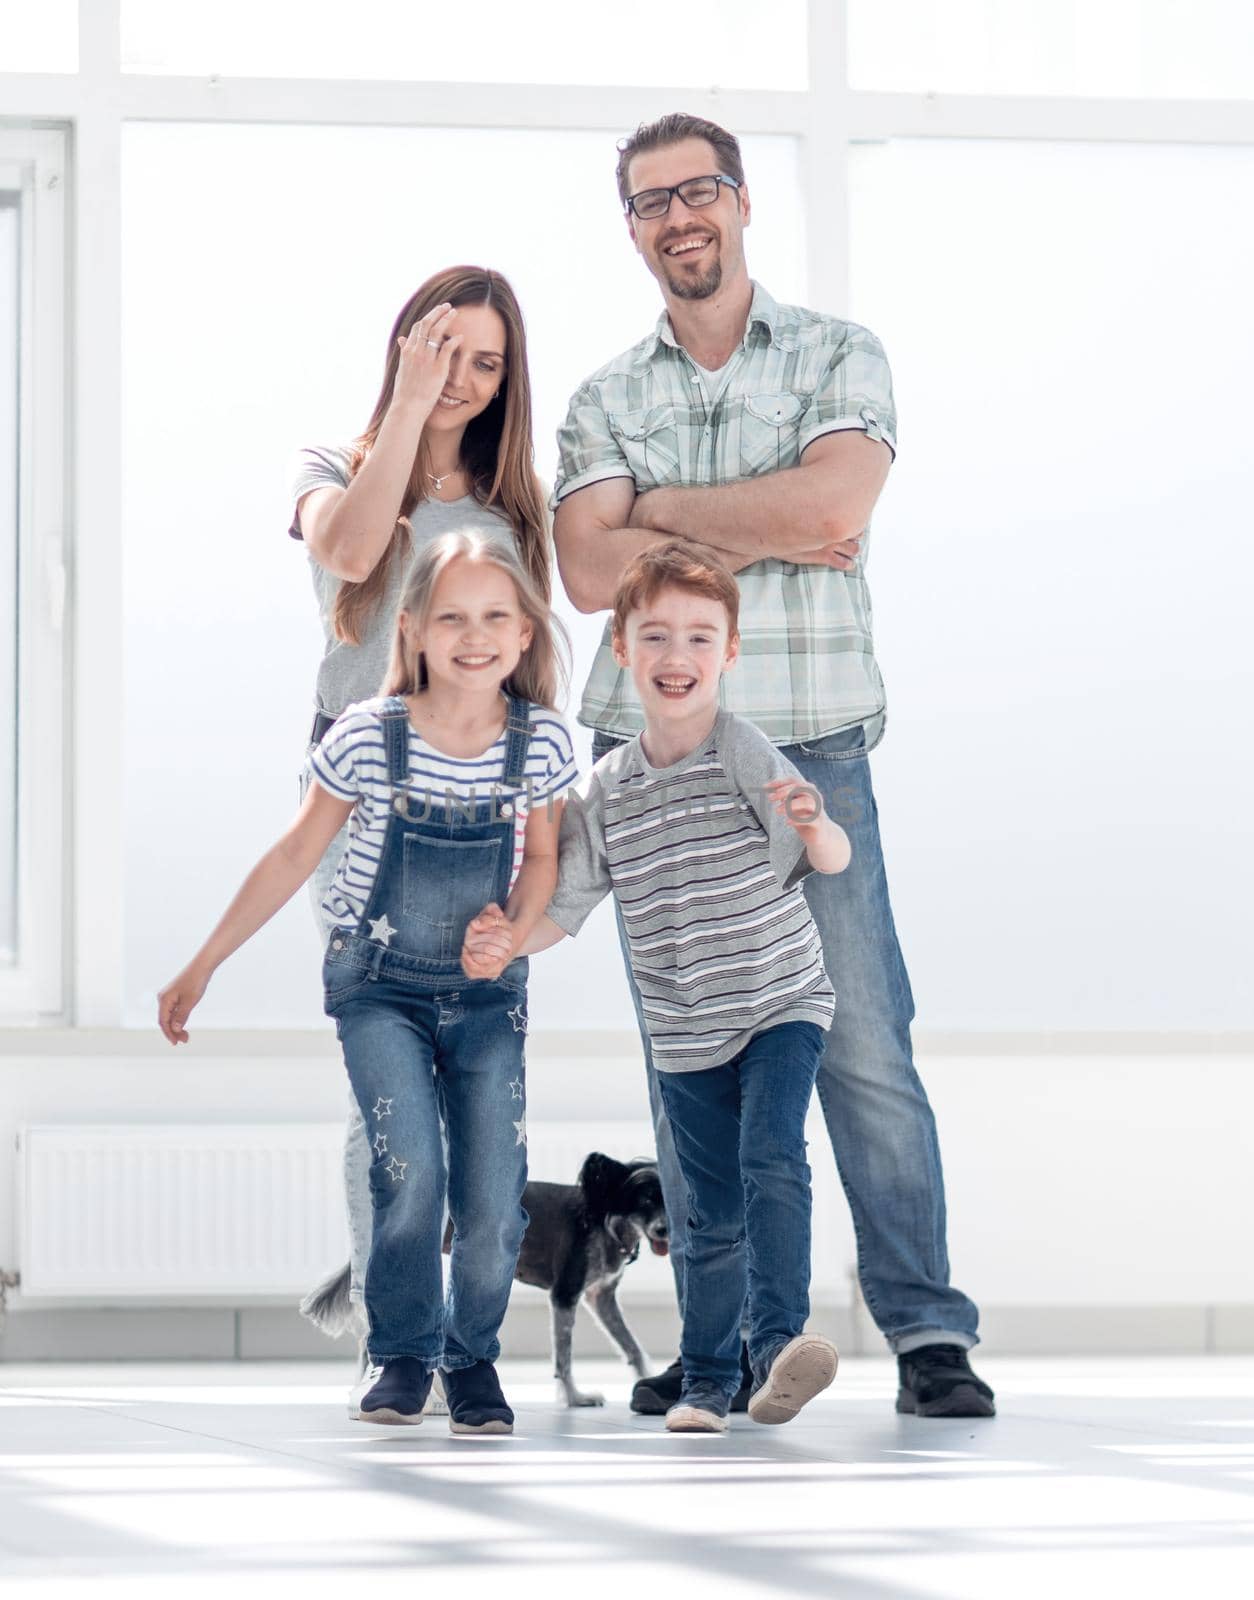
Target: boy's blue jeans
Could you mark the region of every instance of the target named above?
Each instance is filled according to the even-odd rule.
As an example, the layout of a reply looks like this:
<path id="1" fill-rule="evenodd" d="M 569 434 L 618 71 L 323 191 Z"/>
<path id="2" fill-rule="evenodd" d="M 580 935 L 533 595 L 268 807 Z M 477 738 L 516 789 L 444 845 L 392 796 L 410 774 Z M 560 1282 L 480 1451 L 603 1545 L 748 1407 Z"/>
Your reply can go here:
<path id="1" fill-rule="evenodd" d="M 863 729 L 857 726 L 808 743 L 782 746 L 782 752 L 822 794 L 827 811 L 849 834 L 853 857 L 845 873 L 809 876 L 804 890 L 823 943 L 825 964 L 836 995 L 836 1011 L 817 1078 L 818 1095 L 854 1224 L 860 1282 L 868 1309 L 893 1350 L 900 1354 L 935 1341 L 971 1348 L 977 1341 L 978 1308 L 949 1282 L 943 1174 L 933 1113 L 913 1063 L 910 1028 L 915 1006 L 892 915 Z M 670 1224 L 671 1259 L 682 1305 L 686 1250 L 684 1185 L 628 965 L 628 980 L 641 1024 L 662 1185 Z M 598 733 L 592 746 L 595 760 L 620 741 Z"/>
<path id="2" fill-rule="evenodd" d="M 759 1380 L 776 1350 L 803 1330 L 809 1313 L 811 1191 L 804 1128 L 823 1045 L 823 1031 L 811 1022 L 786 1022 L 756 1034 L 738 1055 L 724 1065 L 693 1072 L 656 1074 L 688 1195 L 686 1268 L 681 1306 L 683 1321 L 681 1356 L 686 1382 L 705 1379 L 721 1387 L 730 1401 L 740 1386 L 741 1317 L 747 1305 L 749 1358 Z"/>
<path id="3" fill-rule="evenodd" d="M 334 1016 L 352 1086 L 375 1158 L 369 1172 L 374 1224 L 364 1284 L 372 1362 L 414 1356 L 428 1367 L 455 1370 L 499 1356 L 498 1328 L 504 1315 L 527 1216 L 521 1201 L 526 1178 L 524 1038 L 517 1021 L 525 1009 L 525 988 L 505 982 L 463 982 L 446 992 L 424 993 L 411 984 L 366 978 L 347 991 L 328 992 L 328 1011 Z M 441 1258 L 446 1180 L 448 1207 L 454 1226 L 447 1301 L 442 1290 Z M 447 1170 L 440 1124 L 448 1130 Z"/>

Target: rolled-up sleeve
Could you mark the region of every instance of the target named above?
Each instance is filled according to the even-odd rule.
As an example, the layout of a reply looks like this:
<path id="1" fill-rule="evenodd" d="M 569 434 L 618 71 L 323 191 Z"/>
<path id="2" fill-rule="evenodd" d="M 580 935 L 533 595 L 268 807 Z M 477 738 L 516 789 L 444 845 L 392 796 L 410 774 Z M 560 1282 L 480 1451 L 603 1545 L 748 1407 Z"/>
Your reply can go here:
<path id="1" fill-rule="evenodd" d="M 557 436 L 559 463 L 551 504 L 554 509 L 567 494 L 600 481 L 618 477 L 635 478 L 619 443 L 610 429 L 607 415 L 598 393 L 592 385 L 584 384 L 572 398 L 565 421 L 559 428 Z"/>
<path id="2" fill-rule="evenodd" d="M 895 458 L 897 422 L 890 370 L 881 342 L 870 331 L 853 324 L 845 324 L 845 336 L 836 348 L 799 422 L 798 452 L 828 433 L 857 429 L 886 444 Z"/>
<path id="3" fill-rule="evenodd" d="M 347 447 L 306 447 L 299 451 L 289 470 L 290 494 L 293 509 L 288 531 L 290 538 L 303 540 L 298 507 L 303 496 L 314 490 L 327 487 L 346 488 L 351 480 L 352 451 Z"/>

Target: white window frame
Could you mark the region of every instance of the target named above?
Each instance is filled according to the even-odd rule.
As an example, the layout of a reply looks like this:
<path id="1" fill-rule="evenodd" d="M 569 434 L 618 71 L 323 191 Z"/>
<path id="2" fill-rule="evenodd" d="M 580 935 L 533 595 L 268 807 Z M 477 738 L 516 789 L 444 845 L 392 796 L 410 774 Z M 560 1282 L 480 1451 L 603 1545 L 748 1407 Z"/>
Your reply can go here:
<path id="1" fill-rule="evenodd" d="M 26 1024 L 55 1020 L 63 1011 L 63 898 L 65 886 L 64 544 L 66 479 L 65 442 L 65 135 L 55 130 L 0 128 L 0 187 L 20 195 L 18 350 L 17 634 L 16 963 L 0 970 L 0 1018 Z"/>
<path id="2" fill-rule="evenodd" d="M 9 119 L 61 123 L 74 138 L 75 181 L 72 187 L 74 447 L 72 498 L 79 511 L 73 575 L 73 757 L 72 882 L 67 959 L 73 982 L 68 1019 L 82 1026 L 117 1027 L 122 1015 L 122 755 L 117 733 L 124 711 L 121 591 L 123 548 L 118 400 L 121 389 L 121 137 L 126 121 L 233 122 L 593 130 L 612 138 L 639 122 L 682 106 L 744 133 L 784 133 L 800 140 L 809 301 L 839 312 L 848 302 L 848 154 L 851 144 L 909 138 L 1254 144 L 1254 101 L 946 95 L 852 91 L 847 80 L 844 0 L 808 0 L 808 87 L 803 91 L 722 90 L 703 84 L 681 89 L 545 85 L 221 78 L 121 73 L 119 0 L 79 0 L 79 71 L 74 74 L 0 73 L 0 114 Z"/>

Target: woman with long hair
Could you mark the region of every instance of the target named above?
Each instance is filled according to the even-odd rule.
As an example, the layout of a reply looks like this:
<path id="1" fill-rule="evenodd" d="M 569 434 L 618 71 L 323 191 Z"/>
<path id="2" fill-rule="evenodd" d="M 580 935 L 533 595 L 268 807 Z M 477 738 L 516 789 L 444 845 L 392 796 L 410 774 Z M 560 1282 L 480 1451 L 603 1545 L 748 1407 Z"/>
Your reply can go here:
<path id="1" fill-rule="evenodd" d="M 350 442 L 301 450 L 294 477 L 291 535 L 306 545 L 326 643 L 318 673 L 311 750 L 348 706 L 378 694 L 388 667 L 400 604 L 413 556 L 447 531 L 472 531 L 506 542 L 546 604 L 551 592 L 550 542 L 544 495 L 534 470 L 530 387 L 524 323 L 514 292 L 502 274 L 485 268 L 455 265 L 428 278 L 402 307 L 389 334 L 382 385 L 366 429 Z M 371 1238 L 370 1151 L 362 1119 L 353 1100 L 345 1149 L 345 1175 L 352 1249 L 352 1297 L 360 1305 Z M 329 931 L 322 905 L 348 841 L 347 828 L 335 838 L 309 883 L 320 936 Z"/>

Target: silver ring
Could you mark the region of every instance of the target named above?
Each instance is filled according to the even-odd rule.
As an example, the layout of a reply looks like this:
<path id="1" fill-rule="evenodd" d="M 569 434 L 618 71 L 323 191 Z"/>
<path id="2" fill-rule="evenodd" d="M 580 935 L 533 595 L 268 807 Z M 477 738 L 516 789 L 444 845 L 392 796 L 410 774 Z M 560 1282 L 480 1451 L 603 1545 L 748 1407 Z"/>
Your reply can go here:
<path id="1" fill-rule="evenodd" d="M 438 350 L 441 346 L 441 341 L 435 341 L 428 339 L 424 342 L 430 347 Z"/>

